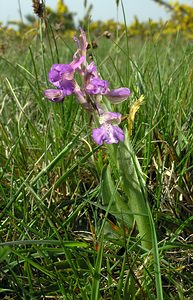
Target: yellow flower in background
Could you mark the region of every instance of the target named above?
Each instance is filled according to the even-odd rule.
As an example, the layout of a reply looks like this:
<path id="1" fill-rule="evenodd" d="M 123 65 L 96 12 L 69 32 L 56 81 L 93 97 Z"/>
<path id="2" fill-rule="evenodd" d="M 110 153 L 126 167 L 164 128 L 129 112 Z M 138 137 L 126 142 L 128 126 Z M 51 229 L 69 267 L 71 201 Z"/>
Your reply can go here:
<path id="1" fill-rule="evenodd" d="M 57 13 L 59 14 L 63 14 L 68 12 L 68 8 L 67 7 L 64 3 L 63 0 L 58 0 L 57 5 Z"/>

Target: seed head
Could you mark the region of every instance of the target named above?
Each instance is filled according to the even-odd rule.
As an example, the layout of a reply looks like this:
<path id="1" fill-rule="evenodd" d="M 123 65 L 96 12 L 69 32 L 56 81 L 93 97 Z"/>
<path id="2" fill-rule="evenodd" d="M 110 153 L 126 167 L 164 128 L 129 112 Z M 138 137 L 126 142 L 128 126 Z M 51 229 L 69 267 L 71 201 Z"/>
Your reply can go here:
<path id="1" fill-rule="evenodd" d="M 39 18 L 43 18 L 45 14 L 45 5 L 44 0 L 32 0 L 32 5 L 34 12 Z"/>

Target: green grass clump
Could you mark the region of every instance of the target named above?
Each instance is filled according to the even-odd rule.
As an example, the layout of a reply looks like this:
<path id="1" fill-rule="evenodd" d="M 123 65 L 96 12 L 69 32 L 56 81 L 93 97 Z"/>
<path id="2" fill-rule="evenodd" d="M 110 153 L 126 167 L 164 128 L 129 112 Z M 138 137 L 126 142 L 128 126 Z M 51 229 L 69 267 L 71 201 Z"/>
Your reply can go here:
<path id="1" fill-rule="evenodd" d="M 99 147 L 91 139 L 92 120 L 78 105 L 73 96 L 69 96 L 63 103 L 49 103 L 43 97 L 43 91 L 48 87 L 47 74 L 53 62 L 68 63 L 72 58 L 74 45 L 61 37 L 49 43 L 43 33 L 27 47 L 11 49 L 0 57 L 0 77 L 1 81 L 0 100 L 0 229 L 0 294 L 2 299 L 85 299 L 191 299 L 193 295 L 192 257 L 193 253 L 192 240 L 192 155 L 193 141 L 192 126 L 193 72 L 192 45 L 178 36 L 164 40 L 156 40 L 152 37 L 144 39 L 133 38 L 128 40 L 124 35 L 117 39 L 99 38 L 98 48 L 89 50 L 92 54 L 102 77 L 111 83 L 111 88 L 126 86 L 130 88 L 132 93 L 131 97 L 118 107 L 124 118 L 122 125 L 127 126 L 129 110 L 133 103 L 143 94 L 145 98 L 136 116 L 133 126 L 131 143 L 140 163 L 145 179 L 152 233 L 153 251 L 142 248 L 135 222 L 129 225 L 111 208 L 111 198 L 105 206 L 102 181 L 104 170 L 111 159 L 105 146 Z M 115 173 L 116 188 L 123 198 L 127 196 L 120 189 L 118 180 Z"/>

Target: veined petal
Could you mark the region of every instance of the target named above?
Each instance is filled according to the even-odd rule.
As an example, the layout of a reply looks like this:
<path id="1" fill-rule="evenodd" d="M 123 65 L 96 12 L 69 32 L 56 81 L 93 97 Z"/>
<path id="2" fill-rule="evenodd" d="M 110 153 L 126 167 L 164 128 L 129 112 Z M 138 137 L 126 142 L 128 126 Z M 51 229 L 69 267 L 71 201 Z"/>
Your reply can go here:
<path id="1" fill-rule="evenodd" d="M 48 89 L 44 91 L 44 95 L 49 101 L 56 102 L 60 102 L 64 101 L 65 93 L 64 94 L 63 90 L 55 89 Z"/>
<path id="2" fill-rule="evenodd" d="M 60 71 L 61 80 L 72 80 L 74 77 L 74 68 L 70 65 L 72 64 L 65 64 L 61 72 Z"/>
<path id="3" fill-rule="evenodd" d="M 123 130 L 119 127 L 118 126 L 114 126 L 108 123 L 104 123 L 101 127 L 93 129 L 92 134 L 92 136 L 94 140 L 97 144 L 101 145 L 104 143 L 111 144 L 116 143 L 116 145 L 119 141 L 123 142 L 124 140 L 124 134 Z"/>
<path id="4" fill-rule="evenodd" d="M 122 87 L 123 88 L 114 89 L 109 91 L 106 95 L 106 96 L 111 103 L 115 104 L 120 103 L 126 100 L 130 95 L 130 90 L 128 88 Z"/>
<path id="5" fill-rule="evenodd" d="M 120 113 L 112 112 L 104 112 L 100 115 L 99 119 L 99 123 L 101 124 L 106 123 L 115 124 L 117 125 L 121 123 L 121 115 Z"/>
<path id="6" fill-rule="evenodd" d="M 60 75 L 60 71 L 63 65 L 61 64 L 53 64 L 48 74 L 48 78 L 50 82 L 51 83 L 55 86 L 59 87 Z"/>

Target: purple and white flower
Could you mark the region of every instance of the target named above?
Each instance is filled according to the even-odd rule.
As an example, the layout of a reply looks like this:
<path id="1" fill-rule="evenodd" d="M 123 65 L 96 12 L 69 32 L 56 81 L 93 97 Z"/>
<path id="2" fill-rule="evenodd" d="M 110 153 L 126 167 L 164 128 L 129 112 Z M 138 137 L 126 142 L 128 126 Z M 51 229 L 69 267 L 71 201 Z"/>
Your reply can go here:
<path id="1" fill-rule="evenodd" d="M 92 134 L 92 136 L 94 140 L 97 144 L 101 145 L 104 143 L 110 144 L 114 143 L 118 143 L 119 141 L 123 142 L 124 140 L 124 134 L 123 130 L 119 127 L 113 125 L 117 125 L 120 124 L 121 120 L 121 115 L 120 113 L 112 112 L 105 112 L 100 115 L 99 119 L 99 123 L 102 124 L 101 127 L 93 129 Z"/>
<path id="2" fill-rule="evenodd" d="M 123 142 L 124 140 L 124 134 L 123 130 L 119 127 L 118 126 L 114 126 L 108 123 L 104 123 L 101 127 L 93 129 L 92 134 L 92 136 L 94 140 L 97 144 L 101 145 L 104 143 L 110 144 L 114 143 L 118 143 L 119 141 Z"/>

